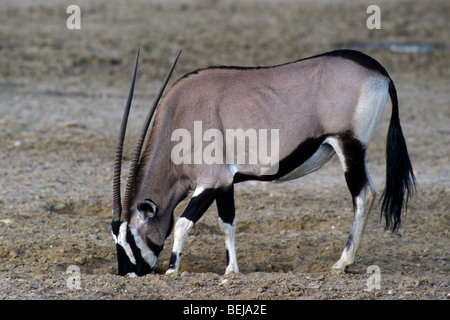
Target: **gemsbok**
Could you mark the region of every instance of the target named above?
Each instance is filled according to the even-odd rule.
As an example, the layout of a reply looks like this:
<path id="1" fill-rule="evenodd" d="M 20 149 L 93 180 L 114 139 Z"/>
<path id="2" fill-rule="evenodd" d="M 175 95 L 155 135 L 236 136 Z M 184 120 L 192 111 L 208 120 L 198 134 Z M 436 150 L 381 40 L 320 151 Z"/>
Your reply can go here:
<path id="1" fill-rule="evenodd" d="M 340 258 L 331 268 L 341 270 L 354 263 L 356 253 L 362 237 L 367 217 L 376 196 L 376 191 L 367 170 L 365 161 L 367 148 L 390 95 L 392 110 L 386 141 L 386 184 L 382 196 L 381 217 L 385 218 L 386 228 L 394 232 L 398 229 L 409 198 L 415 192 L 415 178 L 400 123 L 396 89 L 392 80 L 383 66 L 372 58 L 360 52 L 351 50 L 338 50 L 284 64 L 268 67 L 244 67 L 218 66 L 197 70 L 180 78 L 162 95 L 181 52 L 180 50 L 151 106 L 132 156 L 130 170 L 122 204 L 121 199 L 121 166 L 123 145 L 136 77 L 139 53 L 137 53 L 131 84 L 120 128 L 114 163 L 113 196 L 114 202 L 112 232 L 116 243 L 119 275 L 142 276 L 151 272 L 174 223 L 173 209 L 193 190 L 190 201 L 175 225 L 173 248 L 167 273 L 178 272 L 183 244 L 190 230 L 215 200 L 217 205 L 220 227 L 225 236 L 226 254 L 226 273 L 238 272 L 235 244 L 235 217 L 234 184 L 248 180 L 281 181 L 296 179 L 319 169 L 336 153 L 343 168 L 345 179 L 353 201 L 354 217 L 347 242 Z M 276 139 L 263 148 L 250 150 L 250 139 L 267 136 L 268 129 Z M 194 134 L 195 125 L 200 125 L 205 134 L 199 139 L 183 137 L 181 133 Z M 257 155 L 276 154 L 277 164 L 259 161 Z M 240 148 L 229 148 L 228 132 L 236 133 L 230 143 L 240 144 Z M 148 128 L 152 122 L 150 134 L 146 139 Z M 227 143 L 218 139 L 226 135 Z"/>

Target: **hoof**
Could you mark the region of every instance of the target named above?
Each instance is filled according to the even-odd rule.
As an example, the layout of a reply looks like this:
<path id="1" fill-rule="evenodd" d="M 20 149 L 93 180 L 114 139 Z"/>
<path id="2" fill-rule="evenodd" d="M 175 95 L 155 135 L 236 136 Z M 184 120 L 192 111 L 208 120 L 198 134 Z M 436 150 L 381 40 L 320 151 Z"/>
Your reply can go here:
<path id="1" fill-rule="evenodd" d="M 339 261 L 335 263 L 330 270 L 332 273 L 341 274 L 345 273 L 347 272 L 349 267 L 352 264 L 348 264 L 340 263 Z"/>
<path id="2" fill-rule="evenodd" d="M 168 275 L 177 275 L 178 273 L 178 271 L 174 269 L 168 269 L 165 274 Z"/>
<path id="3" fill-rule="evenodd" d="M 239 272 L 239 271 L 237 267 L 230 266 L 226 268 L 225 275 L 234 274 L 240 273 Z"/>
<path id="4" fill-rule="evenodd" d="M 345 269 L 347 268 L 342 269 L 340 268 L 336 268 L 332 267 L 329 271 L 330 273 L 335 274 L 343 274 L 345 273 Z"/>

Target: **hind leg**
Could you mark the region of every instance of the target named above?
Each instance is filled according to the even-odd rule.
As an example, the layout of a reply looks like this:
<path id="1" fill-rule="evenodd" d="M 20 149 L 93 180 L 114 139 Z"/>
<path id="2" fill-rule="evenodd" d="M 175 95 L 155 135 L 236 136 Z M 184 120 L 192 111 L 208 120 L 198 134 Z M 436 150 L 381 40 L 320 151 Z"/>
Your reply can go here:
<path id="1" fill-rule="evenodd" d="M 339 260 L 333 265 L 332 269 L 343 270 L 348 266 L 354 263 L 357 250 L 361 241 L 367 218 L 376 196 L 376 192 L 367 170 L 365 163 L 365 146 L 359 141 L 349 136 L 339 138 L 333 138 L 328 142 L 335 150 L 343 167 L 348 188 L 352 196 L 354 212 L 353 222 L 351 227 L 349 236 L 345 247 Z"/>
<path id="2" fill-rule="evenodd" d="M 222 193 L 217 196 L 216 201 L 217 206 L 218 210 L 219 220 L 219 225 L 225 236 L 226 252 L 226 261 L 227 265 L 226 269 L 225 274 L 228 274 L 232 272 L 237 273 L 239 272 L 236 254 L 235 245 L 235 228 L 236 230 L 235 216 L 234 186 L 232 185 L 225 189 Z"/>
<path id="3" fill-rule="evenodd" d="M 353 221 L 347 243 L 339 260 L 333 265 L 332 269 L 343 270 L 348 266 L 354 263 L 357 250 L 361 241 L 368 216 L 376 196 L 376 193 L 370 182 L 364 185 L 357 196 L 353 196 L 354 212 L 354 216 Z M 368 180 L 369 178 L 367 174 Z"/>

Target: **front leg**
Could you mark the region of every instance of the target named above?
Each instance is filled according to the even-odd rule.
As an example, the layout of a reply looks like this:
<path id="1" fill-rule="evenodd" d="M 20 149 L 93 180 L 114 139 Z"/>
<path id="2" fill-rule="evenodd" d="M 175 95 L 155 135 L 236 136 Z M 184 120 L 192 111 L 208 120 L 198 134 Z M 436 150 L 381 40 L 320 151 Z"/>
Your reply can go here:
<path id="1" fill-rule="evenodd" d="M 197 187 L 188 205 L 183 213 L 177 221 L 174 232 L 174 243 L 169 265 L 169 269 L 165 272 L 168 274 L 178 272 L 183 245 L 190 231 L 194 225 L 206 211 L 215 199 L 216 189 L 205 189 L 201 187 Z"/>

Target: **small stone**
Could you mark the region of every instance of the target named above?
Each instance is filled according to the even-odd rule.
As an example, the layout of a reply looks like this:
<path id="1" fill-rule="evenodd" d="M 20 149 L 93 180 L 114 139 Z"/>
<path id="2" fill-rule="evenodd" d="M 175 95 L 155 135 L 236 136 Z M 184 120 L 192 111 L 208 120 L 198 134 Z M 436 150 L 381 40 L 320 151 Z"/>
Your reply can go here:
<path id="1" fill-rule="evenodd" d="M 84 257 L 77 257 L 73 260 L 75 260 L 75 263 L 82 265 L 86 263 L 86 258 Z"/>
<path id="2" fill-rule="evenodd" d="M 20 253 L 17 249 L 14 249 L 9 252 L 9 257 L 13 259 L 19 257 Z"/>

